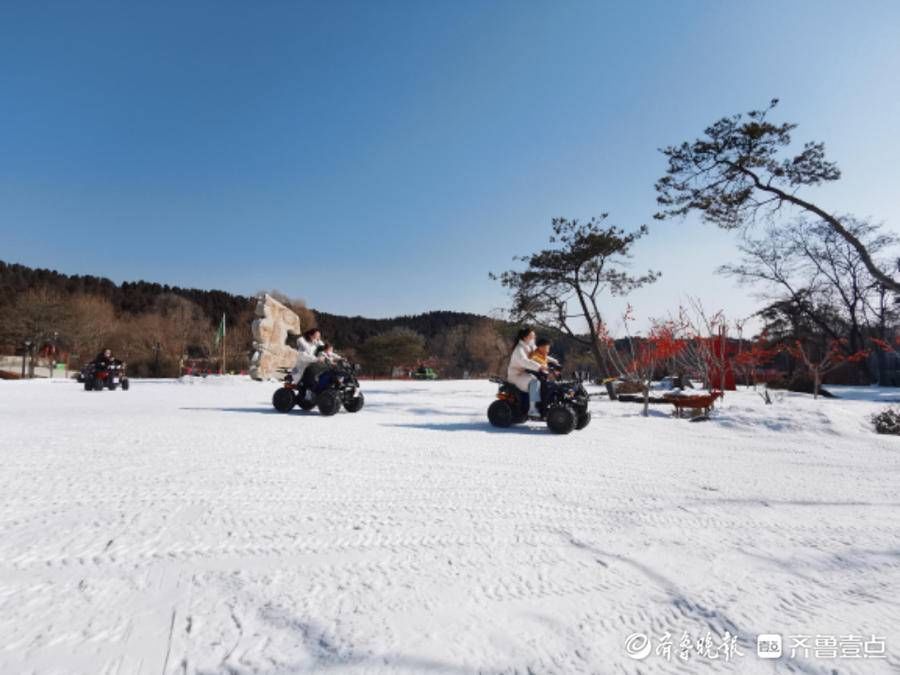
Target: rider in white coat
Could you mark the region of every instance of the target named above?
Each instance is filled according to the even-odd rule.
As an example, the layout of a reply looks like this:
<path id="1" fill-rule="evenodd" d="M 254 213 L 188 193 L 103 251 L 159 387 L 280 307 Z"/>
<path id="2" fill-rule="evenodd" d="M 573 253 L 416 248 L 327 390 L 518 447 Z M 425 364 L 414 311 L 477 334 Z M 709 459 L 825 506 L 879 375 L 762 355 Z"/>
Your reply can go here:
<path id="1" fill-rule="evenodd" d="M 313 328 L 306 331 L 297 341 L 298 353 L 295 365 L 291 372 L 291 381 L 296 384 L 300 382 L 307 366 L 319 360 L 316 354 L 316 349 L 324 344 L 321 339 L 321 332 L 317 329 Z"/>
<path id="2" fill-rule="evenodd" d="M 516 386 L 520 390 L 529 394 L 529 417 L 541 417 L 536 405 L 541 400 L 540 393 L 540 381 L 527 370 L 545 372 L 546 368 L 541 364 L 531 359 L 530 355 L 535 347 L 535 332 L 530 328 L 522 328 L 517 335 L 517 343 L 511 355 L 508 367 L 507 380 Z"/>

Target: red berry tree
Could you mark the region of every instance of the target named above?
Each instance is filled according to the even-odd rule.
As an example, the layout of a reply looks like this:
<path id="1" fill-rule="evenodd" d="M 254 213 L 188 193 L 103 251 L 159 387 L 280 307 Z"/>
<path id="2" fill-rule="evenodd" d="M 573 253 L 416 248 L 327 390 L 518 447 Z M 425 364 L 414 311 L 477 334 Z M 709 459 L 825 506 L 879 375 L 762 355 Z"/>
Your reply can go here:
<path id="1" fill-rule="evenodd" d="M 798 340 L 784 345 L 783 350 L 799 360 L 806 368 L 813 381 L 813 390 L 814 398 L 818 398 L 823 376 L 846 363 L 856 363 L 867 358 L 871 350 L 860 350 L 849 355 L 845 354 L 845 341 L 835 340 L 830 341 L 824 349 L 817 347 L 808 341 Z"/>

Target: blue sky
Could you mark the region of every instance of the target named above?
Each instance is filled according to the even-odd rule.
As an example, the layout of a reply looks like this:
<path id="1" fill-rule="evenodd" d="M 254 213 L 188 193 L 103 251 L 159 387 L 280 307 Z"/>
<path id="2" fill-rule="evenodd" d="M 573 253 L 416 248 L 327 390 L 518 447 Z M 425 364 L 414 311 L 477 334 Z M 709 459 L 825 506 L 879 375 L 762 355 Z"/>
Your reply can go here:
<path id="1" fill-rule="evenodd" d="M 207 2 L 149 3 L 5 2 L 0 8 L 0 259 L 121 280 L 143 279 L 246 293 L 275 287 L 328 312 L 384 316 L 440 309 L 486 312 L 505 306 L 505 295 L 486 275 L 509 267 L 512 257 L 545 245 L 552 216 L 587 217 L 604 212 L 625 228 L 648 222 L 652 233 L 636 247 L 635 267 L 661 269 L 663 280 L 631 297 L 638 317 L 663 316 L 691 294 L 736 316 L 750 314 L 760 303 L 712 271 L 735 256 L 736 236 L 692 221 L 656 223 L 653 184 L 665 166 L 657 147 L 692 138 L 719 116 L 762 106 L 780 96 L 779 117 L 800 123 L 797 140 L 822 139 L 845 173 L 840 183 L 813 193 L 828 209 L 870 217 L 900 228 L 900 39 L 900 2 L 710 2 Z"/>

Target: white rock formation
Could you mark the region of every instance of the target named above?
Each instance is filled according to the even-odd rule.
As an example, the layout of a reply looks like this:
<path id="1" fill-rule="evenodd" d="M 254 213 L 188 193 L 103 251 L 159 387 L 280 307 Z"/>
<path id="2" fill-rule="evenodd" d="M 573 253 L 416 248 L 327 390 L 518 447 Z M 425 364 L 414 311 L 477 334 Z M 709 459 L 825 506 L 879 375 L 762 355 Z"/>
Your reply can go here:
<path id="1" fill-rule="evenodd" d="M 258 299 L 255 313 L 257 318 L 252 322 L 252 331 L 254 351 L 250 366 L 250 374 L 253 379 L 260 380 L 272 378 L 278 374 L 279 369 L 294 367 L 298 350 L 290 346 L 302 332 L 299 316 L 290 309 L 267 294 Z"/>

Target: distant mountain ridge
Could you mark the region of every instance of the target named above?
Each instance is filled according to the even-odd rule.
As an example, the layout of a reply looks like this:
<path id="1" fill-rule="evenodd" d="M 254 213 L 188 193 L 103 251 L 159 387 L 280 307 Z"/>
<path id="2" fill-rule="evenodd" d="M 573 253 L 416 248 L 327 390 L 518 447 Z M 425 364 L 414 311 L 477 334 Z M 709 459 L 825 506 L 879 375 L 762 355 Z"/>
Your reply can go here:
<path id="1" fill-rule="evenodd" d="M 100 296 L 109 300 L 116 310 L 138 314 L 152 310 L 158 297 L 165 294 L 173 294 L 188 299 L 200 307 L 211 324 L 217 324 L 224 312 L 229 322 L 244 321 L 254 309 L 256 298 L 222 291 L 188 288 L 144 281 L 131 281 L 118 284 L 106 278 L 89 275 L 69 275 L 56 271 L 0 261 L 0 304 L 11 301 L 15 294 L 39 287 L 46 287 L 66 295 L 80 293 Z M 358 316 L 346 316 L 311 310 L 324 334 L 337 344 L 360 344 L 370 337 L 397 327 L 407 327 L 429 338 L 459 325 L 472 325 L 487 318 L 473 313 L 437 310 L 416 315 L 407 315 L 390 318 L 375 319 Z"/>
<path id="2" fill-rule="evenodd" d="M 0 261 L 0 298 L 11 299 L 13 294 L 39 287 L 46 287 L 64 294 L 75 294 L 80 293 L 99 296 L 108 299 L 117 311 L 140 313 L 150 311 L 159 295 L 174 294 L 190 300 L 198 305 L 211 322 L 219 321 L 223 313 L 234 318 L 246 311 L 256 301 L 251 297 L 238 295 L 219 290 L 195 289 L 143 281 L 116 283 L 107 278 L 88 275 L 69 275 L 48 269 L 34 268 L 19 264 Z"/>
<path id="3" fill-rule="evenodd" d="M 439 310 L 427 312 L 416 315 L 407 315 L 382 319 L 374 319 L 357 316 L 349 317 L 312 310 L 316 316 L 317 324 L 330 341 L 343 345 L 362 344 L 367 338 L 401 327 L 411 329 L 429 339 L 434 338 L 442 332 L 461 325 L 470 326 L 487 318 L 477 314 Z"/>

